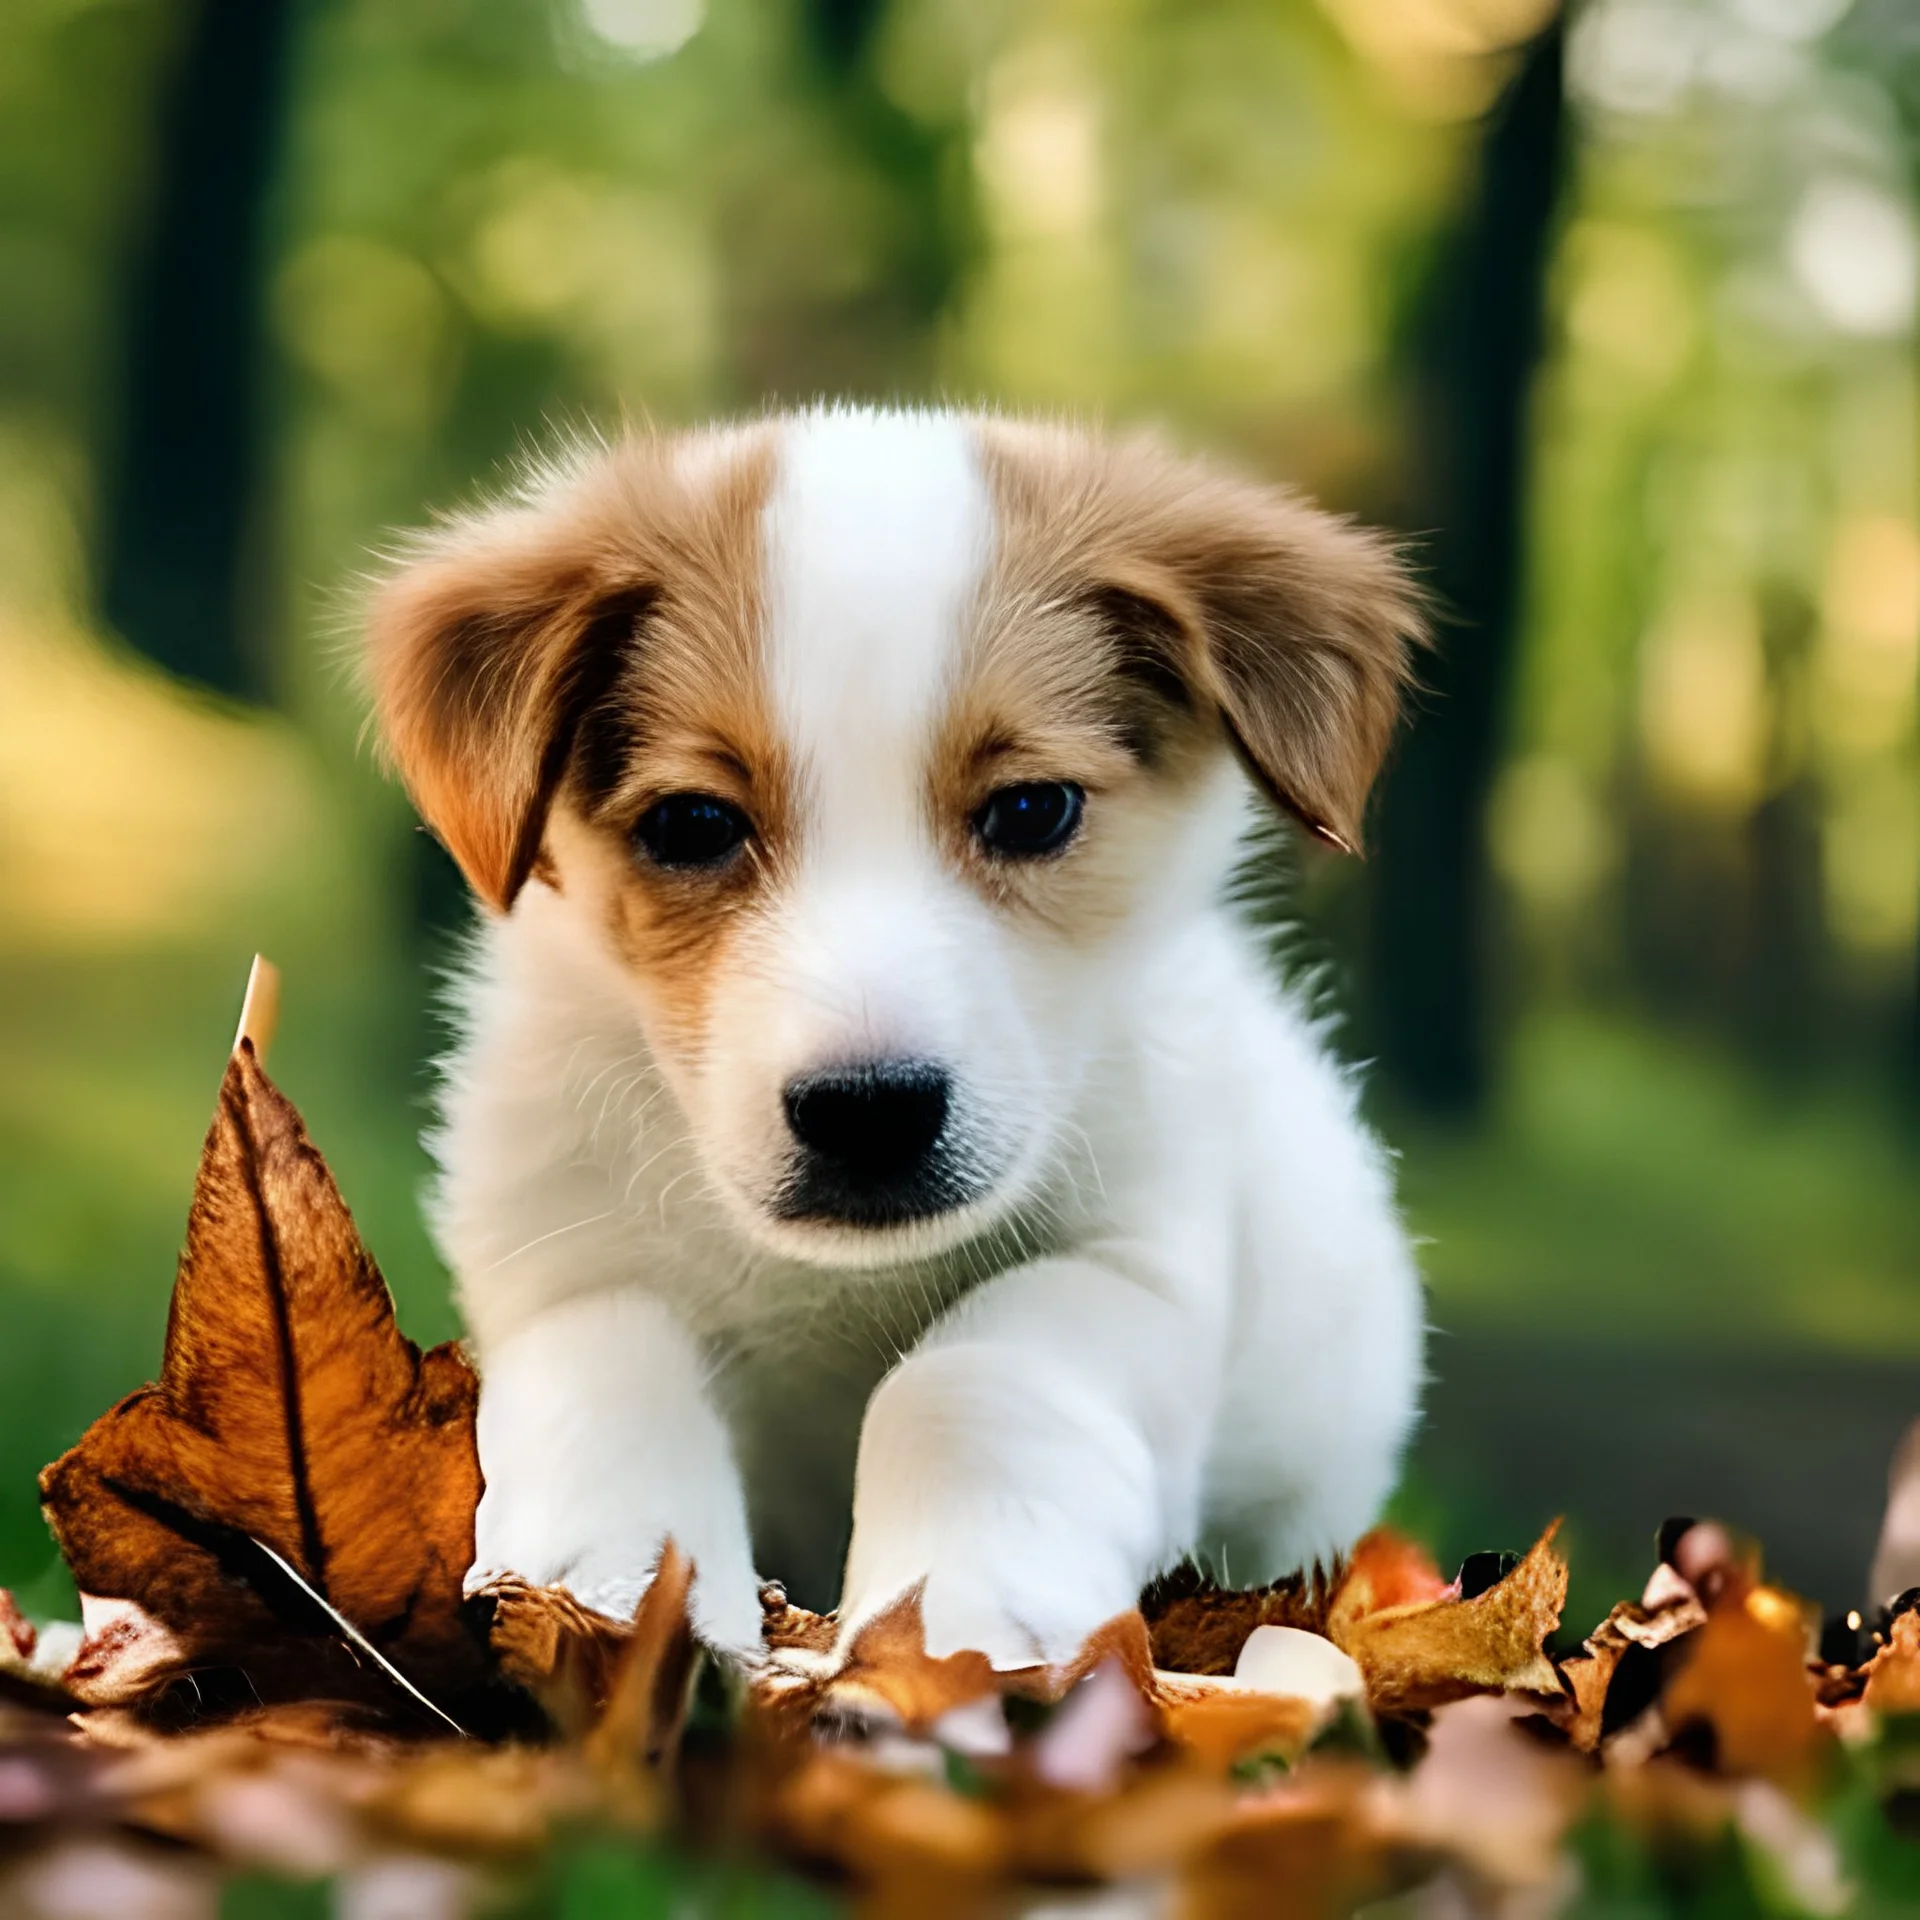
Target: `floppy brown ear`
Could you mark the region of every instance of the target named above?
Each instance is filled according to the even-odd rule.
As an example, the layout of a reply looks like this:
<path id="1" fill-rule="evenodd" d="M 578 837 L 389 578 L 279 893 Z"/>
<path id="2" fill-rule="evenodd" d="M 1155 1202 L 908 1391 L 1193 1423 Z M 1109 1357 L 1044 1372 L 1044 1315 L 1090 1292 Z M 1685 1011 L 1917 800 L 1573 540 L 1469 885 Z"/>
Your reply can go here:
<path id="1" fill-rule="evenodd" d="M 498 912 L 509 909 L 539 858 L 548 811 L 565 774 L 580 723 L 612 686 L 657 589 L 635 560 L 616 559 L 590 519 L 534 504 L 497 510 L 459 521 L 421 541 L 376 593 L 369 608 L 367 662 L 377 715 L 387 748 L 421 814 L 456 859 L 477 893 Z"/>
<path id="2" fill-rule="evenodd" d="M 1427 638 L 1420 597 L 1391 542 L 1283 493 L 1188 470 L 1151 519 L 1144 573 L 1124 586 L 1165 607 L 1187 636 L 1186 671 L 1219 712 L 1234 746 L 1269 795 L 1322 839 L 1348 852 L 1360 848 L 1367 797 L 1391 739 L 1415 651 Z"/>
<path id="3" fill-rule="evenodd" d="M 1172 454 L 1149 434 L 1106 443 L 1073 427 L 995 421 L 982 422 L 981 440 L 1002 518 L 1003 548 L 1041 555 L 1039 592 L 1068 596 L 1091 590 L 1109 624 L 1117 627 L 1126 670 L 1176 702 L 1214 714 L 1262 787 L 1320 837 L 1348 851 L 1358 848 L 1367 795 L 1388 747 L 1415 651 L 1427 637 L 1420 595 L 1391 543 L 1291 496 Z"/>

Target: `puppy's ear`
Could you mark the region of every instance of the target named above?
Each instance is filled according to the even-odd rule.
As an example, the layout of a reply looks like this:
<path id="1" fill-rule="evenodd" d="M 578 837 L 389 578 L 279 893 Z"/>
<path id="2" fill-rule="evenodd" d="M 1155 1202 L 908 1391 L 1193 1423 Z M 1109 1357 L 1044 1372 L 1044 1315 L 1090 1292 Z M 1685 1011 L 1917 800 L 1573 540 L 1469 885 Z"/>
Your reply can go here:
<path id="1" fill-rule="evenodd" d="M 389 751 L 424 819 L 451 852 L 477 893 L 498 912 L 508 910 L 539 859 L 548 811 L 567 770 L 580 723 L 610 690 L 658 588 L 637 559 L 614 559 L 602 527 L 556 503 L 501 508 L 452 523 L 421 541 L 374 595 L 369 611 L 367 663 L 379 723 Z"/>
<path id="2" fill-rule="evenodd" d="M 1288 495 L 1184 466 L 1160 469 L 1159 498 L 1143 508 L 1139 564 L 1121 563 L 1116 585 L 1169 615 L 1185 639 L 1183 672 L 1219 714 L 1234 745 L 1269 796 L 1325 841 L 1348 852 L 1359 849 L 1367 797 L 1391 739 L 1415 651 L 1427 638 L 1420 596 L 1391 543 Z"/>

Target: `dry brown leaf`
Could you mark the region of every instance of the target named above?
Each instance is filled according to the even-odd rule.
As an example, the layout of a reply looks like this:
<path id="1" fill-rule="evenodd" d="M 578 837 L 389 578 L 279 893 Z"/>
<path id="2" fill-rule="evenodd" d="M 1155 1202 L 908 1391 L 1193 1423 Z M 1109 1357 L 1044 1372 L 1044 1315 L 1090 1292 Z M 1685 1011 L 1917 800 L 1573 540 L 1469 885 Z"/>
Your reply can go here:
<path id="1" fill-rule="evenodd" d="M 1362 1537 L 1341 1570 L 1326 1608 L 1322 1630 L 1338 1644 L 1359 1619 L 1375 1613 L 1441 1601 L 1458 1595 L 1458 1586 L 1444 1578 L 1425 1549 L 1389 1528 L 1378 1528 Z"/>
<path id="2" fill-rule="evenodd" d="M 1059 1791 L 1023 1779 L 1008 1797 L 1015 1863 L 1022 1875 L 1046 1881 L 1132 1881 L 1170 1874 L 1232 1820 L 1240 1797 L 1232 1784 L 1213 1771 L 1162 1755 L 1127 1769 L 1101 1790 Z"/>
<path id="3" fill-rule="evenodd" d="M 1384 1888 L 1385 1864 L 1364 1830 L 1364 1798 L 1372 1778 L 1369 1768 L 1353 1763 L 1313 1764 L 1281 1783 L 1246 1799 L 1189 1855 L 1172 1911 L 1179 1920 L 1321 1920 L 1348 1913 Z"/>
<path id="4" fill-rule="evenodd" d="M 831 1653 L 837 1638 L 838 1622 L 835 1614 L 817 1614 L 790 1604 L 784 1588 L 776 1581 L 762 1587 L 760 1597 L 763 1611 L 762 1644 L 770 1653 L 785 1651 L 824 1656 Z"/>
<path id="5" fill-rule="evenodd" d="M 1266 1754 L 1292 1759 L 1304 1748 L 1326 1716 L 1316 1702 L 1272 1693 L 1237 1688 L 1215 1676 L 1192 1676 L 1164 1673 L 1157 1675 L 1155 1697 L 1168 1738 L 1222 1771 L 1243 1760 Z"/>
<path id="6" fill-rule="evenodd" d="M 1061 1700 L 1093 1673 L 1108 1666 L 1117 1668 L 1144 1697 L 1155 1694 L 1157 1677 L 1150 1632 L 1143 1616 L 1136 1610 L 1114 1616 L 1090 1635 L 1072 1661 L 1058 1667 L 1017 1670 L 1000 1676 L 1007 1690 L 1030 1699 L 1051 1702 Z"/>
<path id="7" fill-rule="evenodd" d="M 513 1745 L 490 1749 L 476 1744 L 443 1743 L 417 1752 L 385 1777 L 378 1791 L 365 1801 L 364 1812 L 369 1828 L 380 1841 L 440 1852 L 482 1857 L 532 1854 L 550 1842 L 557 1829 L 585 1823 L 600 1806 L 593 1784 L 566 1751 Z"/>
<path id="8" fill-rule="evenodd" d="M 669 1539 L 637 1607 L 625 1651 L 613 1675 L 606 1708 L 580 1746 L 586 1763 L 602 1780 L 628 1820 L 652 1820 L 658 1813 L 660 1773 L 673 1759 L 687 1711 L 699 1655 L 688 1608 L 694 1567 Z"/>
<path id="9" fill-rule="evenodd" d="M 1920 1610 L 1910 1608 L 1895 1617 L 1885 1642 L 1865 1668 L 1864 1700 L 1867 1707 L 1881 1714 L 1920 1714 Z"/>
<path id="10" fill-rule="evenodd" d="M 1814 1681 L 1808 1666 L 1809 1625 L 1801 1602 L 1776 1588 L 1760 1587 L 1718 1603 L 1690 1642 L 1690 1657 L 1669 1685 L 1660 1704 L 1666 1725 L 1684 1751 L 1690 1729 L 1703 1728 L 1711 1733 L 1711 1760 L 1717 1771 L 1734 1775 L 1759 1775 L 1790 1787 L 1805 1786 L 1826 1736 L 1817 1719 Z"/>
<path id="11" fill-rule="evenodd" d="M 1231 1678 L 1156 1669 L 1149 1629 L 1141 1612 L 1122 1614 L 1095 1631 L 1072 1661 L 1058 1667 L 995 1671 L 982 1655 L 965 1653 L 934 1660 L 924 1650 L 917 1595 L 911 1595 L 865 1628 L 842 1666 L 814 1675 L 774 1666 L 756 1688 L 763 1705 L 788 1723 L 881 1721 L 914 1735 L 936 1733 L 948 1715 L 1000 1694 L 1049 1703 L 1066 1700 L 1097 1675 L 1111 1671 L 1139 1698 L 1155 1733 L 1220 1771 L 1253 1754 L 1296 1755 L 1325 1717 L 1317 1702 L 1235 1684 Z M 787 1615 L 778 1622 L 785 1649 L 817 1656 L 820 1637 L 809 1623 Z"/>
<path id="12" fill-rule="evenodd" d="M 1612 1683 L 1620 1666 L 1637 1648 L 1653 1654 L 1700 1628 L 1708 1614 L 1691 1589 L 1675 1576 L 1670 1589 L 1651 1584 L 1649 1597 L 1663 1597 L 1666 1603 L 1652 1608 L 1645 1602 L 1620 1602 L 1586 1640 L 1583 1653 L 1561 1663 L 1561 1676 L 1568 1694 L 1548 1704 L 1547 1712 L 1579 1751 L 1592 1753 L 1601 1741 Z"/>
<path id="13" fill-rule="evenodd" d="M 633 1631 L 632 1622 L 613 1619 L 581 1604 L 565 1588 L 536 1586 L 509 1575 L 496 1577 L 475 1595 L 476 1611 L 490 1617 L 490 1648 L 502 1676 L 532 1697 L 562 1738 L 583 1738 L 604 1712 Z"/>
<path id="14" fill-rule="evenodd" d="M 1263 1625 L 1287 1626 L 1325 1634 L 1330 1591 L 1345 1570 L 1337 1566 L 1332 1577 L 1316 1564 L 1314 1569 L 1258 1589 L 1238 1591 L 1220 1587 L 1189 1565 L 1155 1581 L 1142 1596 L 1141 1609 L 1150 1630 L 1154 1665 L 1166 1671 L 1207 1675 L 1232 1675 L 1242 1647 L 1255 1629 Z"/>
<path id="15" fill-rule="evenodd" d="M 978 1913 L 984 1888 L 1007 1870 L 1012 1854 L 1012 1825 L 1003 1807 L 964 1797 L 925 1777 L 892 1773 L 873 1767 L 850 1750 L 829 1748 L 812 1753 L 779 1788 L 770 1811 L 774 1829 L 783 1844 L 799 1857 L 851 1872 L 872 1890 L 867 1911 Z"/>
<path id="16" fill-rule="evenodd" d="M 476 1376 L 455 1346 L 423 1354 L 397 1330 L 389 1294 L 301 1121 L 242 1041 L 229 1065 L 200 1165 L 158 1383 L 130 1394 L 41 1476 L 47 1517 L 94 1617 L 104 1599 L 115 1640 L 96 1644 L 72 1671 L 74 1691 L 99 1702 L 143 1696 L 185 1669 L 237 1669 L 247 1697 L 265 1700 L 329 1695 L 402 1709 L 404 1697 L 377 1665 L 352 1649 L 271 1560 L 277 1554 L 420 1689 L 447 1700 L 485 1678 L 484 1651 L 463 1622 L 461 1590 L 480 1484 L 473 1432 Z"/>
<path id="17" fill-rule="evenodd" d="M 909 1732 L 924 1733 L 951 1711 L 1000 1692 L 1002 1682 L 984 1653 L 964 1652 L 938 1658 L 926 1654 L 919 1592 L 911 1591 L 861 1629 L 838 1669 L 809 1685 L 766 1694 L 768 1703 L 785 1714 L 892 1718 Z"/>
<path id="18" fill-rule="evenodd" d="M 1557 1696 L 1561 1680 L 1543 1648 L 1564 1607 L 1568 1575 L 1566 1563 L 1553 1548 L 1557 1520 L 1509 1574 L 1473 1599 L 1462 1599 L 1450 1586 L 1438 1597 L 1374 1605 L 1381 1597 L 1419 1584 L 1423 1577 L 1411 1553 L 1380 1558 L 1377 1572 L 1364 1542 L 1329 1613 L 1329 1637 L 1356 1661 L 1366 1678 L 1370 1703 L 1376 1711 L 1399 1712 L 1432 1707 L 1479 1693 L 1513 1691 Z"/>

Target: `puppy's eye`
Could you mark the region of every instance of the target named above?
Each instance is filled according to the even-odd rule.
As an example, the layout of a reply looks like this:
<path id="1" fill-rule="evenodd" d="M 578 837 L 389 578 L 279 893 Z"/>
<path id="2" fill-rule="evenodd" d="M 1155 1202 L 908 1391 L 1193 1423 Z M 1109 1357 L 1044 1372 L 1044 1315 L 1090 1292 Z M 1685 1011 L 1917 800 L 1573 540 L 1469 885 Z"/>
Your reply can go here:
<path id="1" fill-rule="evenodd" d="M 1084 803 L 1084 790 L 1071 782 L 1041 782 L 1009 786 L 992 793 L 973 817 L 974 829 L 983 846 L 991 852 L 1009 858 L 1034 858 L 1054 853 L 1065 846 L 1080 825 Z"/>
<path id="2" fill-rule="evenodd" d="M 699 793 L 677 793 L 662 798 L 643 814 L 634 829 L 634 841 L 654 863 L 667 868 L 696 868 L 716 866 L 733 854 L 751 834 L 751 823 L 740 809 L 715 796 Z"/>

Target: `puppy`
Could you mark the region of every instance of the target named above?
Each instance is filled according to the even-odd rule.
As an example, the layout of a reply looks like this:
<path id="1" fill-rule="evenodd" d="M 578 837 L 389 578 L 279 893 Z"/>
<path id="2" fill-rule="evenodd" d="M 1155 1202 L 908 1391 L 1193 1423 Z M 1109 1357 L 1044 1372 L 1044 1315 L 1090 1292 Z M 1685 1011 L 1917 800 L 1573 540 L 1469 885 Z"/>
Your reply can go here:
<path id="1" fill-rule="evenodd" d="M 841 1616 L 843 1636 L 916 1591 L 931 1652 L 978 1648 L 1003 1667 L 1063 1659 L 1170 1561 L 1199 1552 L 1237 1581 L 1262 1580 L 1346 1545 L 1390 1491 L 1421 1377 L 1422 1299 L 1383 1159 L 1311 1017 L 1276 990 L 1225 898 L 1262 793 L 1331 845 L 1352 847 L 1419 632 L 1415 595 L 1388 545 L 1296 500 L 1136 442 L 964 413 L 829 408 L 719 430 L 586 447 L 411 546 L 371 603 L 370 679 L 393 760 L 485 906 L 441 1103 L 435 1220 L 483 1373 L 475 1583 L 506 1569 L 624 1615 L 671 1536 L 696 1562 L 695 1623 L 719 1647 L 758 1645 L 757 1567 Z"/>

